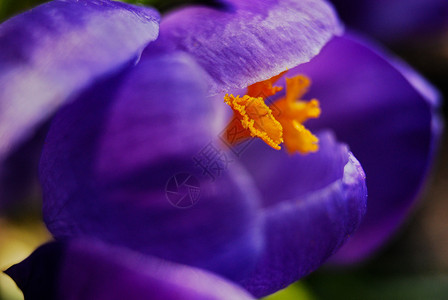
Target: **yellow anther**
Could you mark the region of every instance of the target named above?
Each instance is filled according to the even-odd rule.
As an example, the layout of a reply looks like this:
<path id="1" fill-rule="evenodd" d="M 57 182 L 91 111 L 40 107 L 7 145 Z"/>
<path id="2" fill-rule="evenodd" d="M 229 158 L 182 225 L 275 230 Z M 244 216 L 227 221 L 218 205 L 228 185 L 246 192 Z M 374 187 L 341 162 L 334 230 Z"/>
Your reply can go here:
<path id="1" fill-rule="evenodd" d="M 312 152 L 315 152 L 319 149 L 318 144 L 319 139 L 315 136 L 307 129 L 303 125 L 293 119 L 292 121 L 281 123 L 284 129 L 284 143 L 286 150 L 290 153 L 298 152 L 304 154 Z"/>
<path id="2" fill-rule="evenodd" d="M 227 129 L 228 136 L 235 136 L 235 133 L 239 133 L 239 138 L 233 139 L 234 143 L 244 138 L 255 137 L 259 137 L 274 149 L 280 150 L 280 144 L 284 142 L 287 151 L 291 153 L 298 152 L 304 154 L 318 151 L 318 138 L 302 125 L 307 119 L 319 117 L 321 112 L 318 100 L 314 99 L 308 102 L 298 100 L 307 92 L 310 85 L 310 79 L 305 76 L 301 75 L 291 78 L 286 78 L 286 93 L 285 97 L 277 101 L 269 107 L 265 104 L 264 99 L 275 94 L 283 88 L 274 86 L 274 83 L 285 73 L 282 73 L 268 80 L 254 84 L 248 87 L 248 94 L 242 97 L 230 95 L 225 95 L 225 102 L 233 109 L 237 122 L 232 122 Z M 274 109 L 279 112 L 275 118 L 272 112 Z"/>
<path id="3" fill-rule="evenodd" d="M 303 154 L 311 152 L 316 152 L 318 149 L 318 138 L 302 125 L 307 120 L 311 118 L 318 118 L 321 112 L 318 100 L 314 99 L 308 102 L 300 101 L 296 101 L 299 99 L 307 92 L 310 85 L 310 79 L 302 75 L 291 78 L 286 78 L 286 96 L 282 99 L 279 100 L 274 104 L 281 113 L 277 118 L 283 128 L 283 132 L 286 148 L 288 152 L 293 153 L 297 151 Z"/>
<path id="4" fill-rule="evenodd" d="M 233 109 L 236 118 L 240 120 L 239 124 L 243 127 L 250 136 L 260 138 L 270 146 L 275 149 L 280 150 L 279 144 L 283 143 L 282 132 L 282 127 L 278 121 L 273 117 L 271 109 L 266 105 L 261 97 L 256 98 L 246 95 L 242 97 L 230 95 L 227 94 L 224 99 L 227 104 Z M 234 130 L 238 131 L 238 129 L 233 128 L 229 128 L 226 130 Z"/>

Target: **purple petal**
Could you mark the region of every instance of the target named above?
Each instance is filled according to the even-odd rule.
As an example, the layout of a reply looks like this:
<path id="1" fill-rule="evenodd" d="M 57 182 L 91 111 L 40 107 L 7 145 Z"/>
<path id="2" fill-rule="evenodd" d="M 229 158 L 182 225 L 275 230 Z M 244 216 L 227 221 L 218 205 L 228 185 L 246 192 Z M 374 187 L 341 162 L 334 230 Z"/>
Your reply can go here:
<path id="1" fill-rule="evenodd" d="M 311 62 L 299 67 L 291 72 L 305 74 L 313 80 L 312 87 L 307 97 L 320 99 L 322 108 L 322 117 L 309 122 L 309 128 L 332 128 L 340 140 L 346 142 L 362 164 L 366 174 L 369 193 L 368 210 L 362 225 L 354 237 L 337 254 L 335 260 L 346 262 L 361 260 L 379 247 L 403 221 L 416 198 L 426 177 L 428 169 L 433 157 L 441 127 L 436 111 L 438 100 L 438 93 L 419 76 L 401 63 L 388 59 L 386 54 L 374 46 L 361 42 L 351 35 L 332 40 L 317 58 Z"/>
<path id="2" fill-rule="evenodd" d="M 415 39 L 416 35 L 436 33 L 448 28 L 448 1 L 444 0 L 338 0 L 332 0 L 341 16 L 344 21 L 351 27 L 364 31 L 377 38 L 391 42 L 397 42 L 406 39 Z"/>
<path id="3" fill-rule="evenodd" d="M 85 93 L 81 98 L 57 115 L 48 135 L 41 162 L 41 177 L 44 195 L 44 218 L 49 229 L 58 238 L 81 236 L 96 237 L 115 244 L 124 245 L 139 251 L 175 261 L 205 268 L 232 278 L 242 277 L 255 263 L 261 244 L 261 232 L 258 224 L 257 197 L 243 173 L 233 164 L 212 182 L 192 160 L 217 137 L 218 130 L 225 127 L 219 121 L 220 111 L 213 106 L 225 108 L 225 104 L 207 99 L 202 70 L 191 62 L 185 55 L 165 54 L 157 57 L 142 59 L 137 66 L 128 73 L 107 81 Z M 194 206 L 182 209 L 171 197 L 177 190 L 176 183 L 186 189 L 182 183 L 186 175 L 191 176 L 189 194 L 180 190 L 178 195 L 188 195 Z"/>
<path id="4" fill-rule="evenodd" d="M 318 268 L 329 256 L 333 254 L 358 227 L 365 212 L 367 195 L 364 172 L 358 162 L 345 146 L 336 143 L 331 134 L 319 135 L 320 141 L 319 152 L 305 156 L 299 155 L 290 156 L 284 152 L 279 153 L 265 145 L 252 146 L 245 155 L 244 164 L 249 170 L 262 194 L 265 205 L 263 213 L 265 222 L 266 249 L 253 274 L 242 281 L 242 285 L 257 297 L 262 297 L 282 289 Z"/>
<path id="5" fill-rule="evenodd" d="M 227 9 L 220 10 L 206 7 L 188 7 L 174 12 L 165 17 L 161 23 L 161 39 L 158 44 L 184 51 L 192 55 L 209 74 L 211 78 L 209 85 L 212 93 L 227 92 L 236 88 L 244 88 L 253 83 L 267 79 L 287 69 L 308 61 L 317 54 L 326 42 L 336 33 L 340 33 L 340 27 L 336 16 L 333 10 L 325 1 L 307 0 L 302 1 L 280 0 L 261 0 L 239 1 L 226 1 Z"/>
<path id="6" fill-rule="evenodd" d="M 158 14 L 154 10 L 106 0 L 89 1 L 85 0 L 78 1 L 69 0 L 65 1 L 52 1 L 13 18 L 0 25 L 0 138 L 0 161 L 4 160 L 9 153 L 28 138 L 32 137 L 36 127 L 52 115 L 59 106 L 69 100 L 82 89 L 104 74 L 115 71 L 131 60 L 135 60 L 146 44 L 156 39 L 158 32 Z"/>
<path id="7" fill-rule="evenodd" d="M 13 278 L 24 293 L 26 299 L 62 299 L 66 300 L 83 299 L 87 300 L 142 299 L 166 300 L 173 299 L 253 299 L 246 291 L 232 283 L 209 272 L 143 255 L 124 248 L 115 247 L 90 240 L 76 240 L 67 242 L 54 242 L 38 248 L 32 255 L 22 262 L 9 268 L 6 273 Z"/>

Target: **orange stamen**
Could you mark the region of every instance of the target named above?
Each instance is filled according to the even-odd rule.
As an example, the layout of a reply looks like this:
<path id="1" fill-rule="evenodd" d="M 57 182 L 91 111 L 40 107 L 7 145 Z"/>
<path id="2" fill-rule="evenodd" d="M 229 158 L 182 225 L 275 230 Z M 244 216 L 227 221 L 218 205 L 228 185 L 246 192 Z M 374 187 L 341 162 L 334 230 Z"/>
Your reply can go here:
<path id="1" fill-rule="evenodd" d="M 306 76 L 300 75 L 292 78 L 286 78 L 286 87 L 287 93 L 285 97 L 275 102 L 275 105 L 281 113 L 277 118 L 283 127 L 284 143 L 286 148 L 289 153 L 299 152 L 303 154 L 311 152 L 316 152 L 318 149 L 318 138 L 302 125 L 306 121 L 311 118 L 318 118 L 321 112 L 318 100 L 314 99 L 308 102 L 300 101 L 296 100 L 300 98 L 307 92 L 311 82 Z"/>
<path id="2" fill-rule="evenodd" d="M 303 154 L 318 151 L 318 138 L 302 125 L 307 119 L 319 117 L 321 112 L 318 100 L 314 99 L 308 102 L 299 100 L 308 90 L 311 81 L 306 76 L 302 75 L 291 78 L 286 78 L 286 93 L 285 97 L 277 101 L 269 107 L 265 104 L 264 99 L 273 95 L 282 90 L 282 88 L 274 85 L 285 72 L 264 81 L 256 83 L 248 87 L 247 95 L 240 97 L 227 94 L 224 99 L 227 104 L 233 109 L 235 118 L 238 122 L 232 122 L 232 127 L 228 125 L 227 132 L 227 136 L 232 136 L 237 132 L 241 133 L 237 141 L 251 137 L 259 137 L 273 148 L 279 150 L 280 144 L 284 142 L 286 149 L 289 153 L 299 152 Z M 274 116 L 272 112 L 274 110 L 279 111 L 278 116 Z"/>
<path id="3" fill-rule="evenodd" d="M 227 104 L 233 109 L 236 118 L 241 121 L 236 123 L 241 125 L 251 137 L 259 137 L 274 149 L 280 150 L 279 144 L 283 143 L 282 132 L 282 127 L 278 121 L 273 117 L 271 109 L 266 105 L 261 97 L 256 98 L 246 95 L 242 97 L 230 95 L 227 94 L 224 99 Z M 239 130 L 234 128 L 233 130 Z"/>

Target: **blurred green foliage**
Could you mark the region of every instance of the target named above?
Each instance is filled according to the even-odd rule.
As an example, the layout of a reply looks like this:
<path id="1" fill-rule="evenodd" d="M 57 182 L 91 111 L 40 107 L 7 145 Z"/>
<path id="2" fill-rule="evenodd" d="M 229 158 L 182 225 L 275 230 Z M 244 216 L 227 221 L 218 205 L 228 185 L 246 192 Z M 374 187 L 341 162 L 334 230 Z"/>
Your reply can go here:
<path id="1" fill-rule="evenodd" d="M 140 5 L 147 5 L 156 8 L 159 12 L 163 13 L 178 7 L 190 5 L 205 5 L 216 6 L 217 2 L 219 4 L 219 0 L 121 0 L 119 1 Z"/>
<path id="2" fill-rule="evenodd" d="M 387 275 L 380 277 L 367 273 L 362 274 L 358 272 L 333 272 L 323 273 L 319 272 L 307 279 L 306 283 L 313 292 L 316 299 L 323 300 L 356 300 L 360 299 L 365 300 L 423 300 L 427 299 L 436 300 L 444 300 L 448 299 L 448 275 L 431 275 L 393 276 Z"/>
<path id="3" fill-rule="evenodd" d="M 316 300 L 316 298 L 312 296 L 306 286 L 300 282 L 298 282 L 298 283 L 290 285 L 290 286 L 274 294 L 264 298 L 261 300 Z"/>
<path id="4" fill-rule="evenodd" d="M 119 1 L 128 3 L 133 4 L 142 5 L 146 5 L 153 6 L 157 4 L 157 3 L 164 2 L 170 2 L 172 1 L 155 0 L 119 0 Z"/>
<path id="5" fill-rule="evenodd" d="M 0 0 L 0 21 L 3 21 L 10 17 L 22 12 L 47 1 L 39 0 Z"/>
<path id="6" fill-rule="evenodd" d="M 0 23 L 11 17 L 48 1 L 42 0 L 0 0 Z M 131 4 L 152 6 L 159 10 L 159 11 L 163 12 L 175 7 L 190 3 L 200 3 L 206 1 L 194 0 L 119 0 L 117 1 L 126 2 Z"/>

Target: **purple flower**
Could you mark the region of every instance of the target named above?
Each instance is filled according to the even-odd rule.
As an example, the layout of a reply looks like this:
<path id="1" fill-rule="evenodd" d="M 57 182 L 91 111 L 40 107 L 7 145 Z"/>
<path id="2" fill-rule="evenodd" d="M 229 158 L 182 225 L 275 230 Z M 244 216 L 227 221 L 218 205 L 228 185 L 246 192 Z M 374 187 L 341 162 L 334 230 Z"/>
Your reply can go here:
<path id="1" fill-rule="evenodd" d="M 104 0 L 100 1 L 54 1 L 4 23 L 19 32 L 6 41 L 21 50 L 26 59 L 18 62 L 5 55 L 5 63 L 11 64 L 11 73 L 26 66 L 33 75 L 35 64 L 28 64 L 30 56 L 46 53 L 35 81 L 24 81 L 8 76 L 8 86 L 19 86 L 0 98 L 11 111 L 19 111 L 27 101 L 28 85 L 39 88 L 49 81 L 61 89 L 53 94 L 42 88 L 29 116 L 16 114 L 17 123 L 2 123 L 6 131 L 5 156 L 32 134 L 32 130 L 63 104 L 54 118 L 47 134 L 40 165 L 40 176 L 44 197 L 44 219 L 49 229 L 59 242 L 40 249 L 29 259 L 8 271 L 25 291 L 30 294 L 49 293 L 56 297 L 89 289 L 92 299 L 109 299 L 110 293 L 122 298 L 123 289 L 135 291 L 137 297 L 145 297 L 159 283 L 166 297 L 178 296 L 228 299 L 231 293 L 246 295 L 236 285 L 240 285 L 257 297 L 273 293 L 313 271 L 338 250 L 360 225 L 366 206 L 365 172 L 346 145 L 337 142 L 336 137 L 346 143 L 365 161 L 369 186 L 373 191 L 373 218 L 378 224 L 366 223 L 362 238 L 374 241 L 360 249 L 355 237 L 346 258 L 363 256 L 377 247 L 401 221 L 417 191 L 407 185 L 421 183 L 432 155 L 437 129 L 434 114 L 437 98 L 430 86 L 403 65 L 398 66 L 351 36 L 336 37 L 317 55 L 321 49 L 341 29 L 334 13 L 324 1 L 230 1 L 222 8 L 189 7 L 171 13 L 162 20 L 158 39 L 152 11 Z M 227 126 L 229 109 L 223 102 L 224 96 L 247 135 L 258 136 L 275 149 L 283 142 L 287 151 L 277 151 L 254 139 L 241 155 L 227 161 L 226 167 L 211 180 L 193 159 L 211 143 L 220 155 L 231 156 L 217 138 L 231 129 Z M 67 57 L 49 42 L 61 39 L 77 27 L 75 37 L 92 46 Z M 45 31 L 27 47 L 15 41 L 17 36 L 27 41 L 34 34 L 21 24 L 36 21 L 48 29 L 53 24 L 72 24 L 59 30 Z M 169 202 L 173 182 L 197 199 L 189 209 L 180 209 Z M 134 21 L 141 25 L 142 32 L 152 32 L 137 43 L 134 34 Z M 90 17 L 102 25 L 100 42 L 92 27 Z M 207 280 L 216 290 L 196 286 L 199 280 Z M 317 100 L 301 101 L 295 97 L 315 97 L 321 102 L 322 116 Z M 285 78 L 268 79 L 290 68 Z M 131 50 L 120 60 L 124 42 Z M 45 285 L 33 284 L 43 276 L 49 279 Z M 92 280 L 70 283 L 86 275 L 92 276 Z M 190 282 L 187 278 L 197 271 L 199 279 Z M 249 95 L 239 98 L 224 93 L 245 93 Z M 121 250 L 110 249 L 102 243 L 119 246 Z M 114 31 L 124 28 L 130 33 L 123 35 Z M 309 94 L 305 94 L 309 84 L 307 77 L 313 81 Z M 136 64 L 136 59 L 145 44 L 146 49 Z M 306 123 L 311 132 L 302 125 L 308 118 L 317 118 Z M 257 99 L 258 88 L 265 94 Z M 285 87 L 281 92 L 271 84 Z M 255 117 L 267 122 L 261 126 Z M 256 103 L 256 111 L 247 103 Z M 368 230 L 377 230 L 378 234 L 369 234 Z M 192 180 L 183 185 L 180 179 Z M 142 268 L 135 268 L 138 259 Z"/>
<path id="2" fill-rule="evenodd" d="M 23 262 L 8 269 L 6 273 L 12 275 L 24 293 L 26 299 L 63 299 L 67 300 L 82 299 L 90 300 L 99 299 L 165 299 L 169 300 L 184 299 L 199 300 L 204 299 L 253 299 L 248 292 L 232 283 L 209 272 L 196 268 L 181 265 L 138 253 L 125 248 L 116 247 L 93 240 L 73 240 L 64 242 L 54 242 L 40 247 L 28 258 Z M 29 266 L 33 266 L 33 274 L 27 274 Z"/>
<path id="3" fill-rule="evenodd" d="M 445 0 L 332 0 L 343 20 L 352 28 L 365 32 L 381 40 L 388 42 L 401 42 L 407 40 L 415 40 L 416 37 L 436 33 L 448 29 L 448 2 Z"/>

